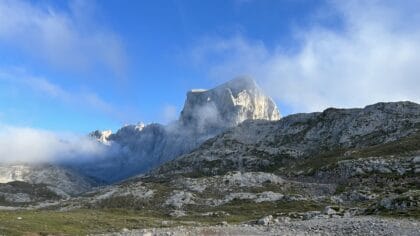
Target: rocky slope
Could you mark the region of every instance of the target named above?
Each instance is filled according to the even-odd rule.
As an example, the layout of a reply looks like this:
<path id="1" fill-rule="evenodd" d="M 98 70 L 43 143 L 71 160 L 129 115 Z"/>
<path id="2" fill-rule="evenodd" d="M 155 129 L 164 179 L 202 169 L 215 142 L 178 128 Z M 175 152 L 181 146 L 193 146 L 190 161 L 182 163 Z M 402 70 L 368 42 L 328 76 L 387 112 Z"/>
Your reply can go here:
<path id="1" fill-rule="evenodd" d="M 166 163 L 145 175 L 130 179 L 120 184 L 91 192 L 75 201 L 67 202 L 65 207 L 114 208 L 136 209 L 141 211 L 154 212 L 164 218 L 203 221 L 225 221 L 234 223 L 261 219 L 269 215 L 300 220 L 342 218 L 373 214 L 412 217 L 418 218 L 420 214 L 420 173 L 420 105 L 408 102 L 380 103 L 360 109 L 328 109 L 320 113 L 290 115 L 278 121 L 247 121 L 212 138 L 190 153 Z"/>
<path id="2" fill-rule="evenodd" d="M 136 125 L 128 125 L 120 129 L 114 135 L 107 132 L 95 131 L 91 135 L 107 145 L 116 153 L 106 160 L 102 160 L 98 163 L 85 164 L 77 167 L 90 176 L 110 182 L 114 182 L 146 171 L 176 157 L 189 152 L 208 139 L 246 120 L 252 119 L 269 120 L 278 120 L 280 115 L 275 103 L 267 97 L 252 79 L 244 78 L 238 78 L 209 90 L 193 90 L 187 93 L 187 99 L 178 121 L 166 126 L 158 124 L 145 125 L 141 123 Z"/>
<path id="3" fill-rule="evenodd" d="M 91 179 L 83 176 L 72 170 L 54 165 L 48 164 L 4 164 L 0 166 L 0 197 L 2 205 L 15 205 L 21 203 L 34 203 L 47 200 L 56 200 L 62 198 L 67 198 L 74 196 L 91 189 L 98 184 Z"/>
<path id="4" fill-rule="evenodd" d="M 313 160 L 321 162 L 320 156 L 331 155 L 344 160 L 356 156 L 366 148 L 390 144 L 418 135 L 420 127 L 420 105 L 409 102 L 399 102 L 397 103 L 380 103 L 368 106 L 363 109 L 328 109 L 321 113 L 298 114 L 285 117 L 278 121 L 255 121 L 249 120 L 207 141 L 196 150 L 160 167 L 155 173 L 170 174 L 180 173 L 185 174 L 198 174 L 202 175 L 220 173 L 224 173 L 233 170 L 248 171 L 281 169 L 290 164 L 295 165 L 303 161 Z M 405 150 L 394 149 L 390 147 L 387 154 L 404 154 Z M 419 148 L 414 144 L 413 149 Z"/>

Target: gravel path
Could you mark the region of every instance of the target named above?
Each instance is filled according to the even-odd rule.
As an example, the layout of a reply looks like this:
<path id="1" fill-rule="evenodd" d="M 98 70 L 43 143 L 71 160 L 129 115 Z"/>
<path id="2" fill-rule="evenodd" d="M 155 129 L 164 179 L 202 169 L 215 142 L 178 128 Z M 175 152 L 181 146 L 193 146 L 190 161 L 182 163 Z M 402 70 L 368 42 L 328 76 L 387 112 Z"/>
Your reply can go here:
<path id="1" fill-rule="evenodd" d="M 202 227 L 183 227 L 163 228 L 136 230 L 117 233 L 105 234 L 106 235 L 121 236 L 142 235 L 146 236 L 159 235 L 177 236 L 186 235 L 218 235 L 222 236 L 235 235 L 372 235 L 376 236 L 381 235 L 416 236 L 420 236 L 420 221 L 416 220 L 411 220 L 405 219 L 401 220 L 373 217 L 355 217 L 351 218 L 341 218 L 315 219 L 303 221 L 293 221 L 286 223 L 277 223 L 269 226 L 251 225 L 245 224 L 237 225 Z"/>

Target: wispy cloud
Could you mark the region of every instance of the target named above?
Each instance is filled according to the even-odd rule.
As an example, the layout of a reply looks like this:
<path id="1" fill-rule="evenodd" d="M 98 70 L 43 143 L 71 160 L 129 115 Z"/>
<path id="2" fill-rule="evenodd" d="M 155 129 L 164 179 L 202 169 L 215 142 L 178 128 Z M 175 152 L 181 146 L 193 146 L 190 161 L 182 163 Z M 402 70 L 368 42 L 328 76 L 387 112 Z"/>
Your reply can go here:
<path id="1" fill-rule="evenodd" d="M 297 50 L 292 52 L 280 45 L 270 49 L 263 41 L 245 38 L 241 35 L 225 38 L 207 38 L 191 49 L 191 58 L 196 64 L 204 67 L 212 77 L 222 79 L 232 78 L 244 74 L 250 75 L 258 80 L 265 90 L 277 100 L 290 106 L 294 112 L 311 111 L 320 110 L 330 106 L 348 107 L 364 105 L 380 101 L 410 100 L 420 102 L 420 85 L 419 81 L 420 67 L 420 15 L 413 9 L 418 9 L 420 5 L 417 1 L 354 1 L 331 1 L 328 9 L 317 14 L 311 27 L 296 31 L 296 45 L 300 45 Z M 338 17 L 342 22 L 342 26 L 337 30 L 322 25 L 327 19 L 319 19 L 322 15 Z"/>
<path id="2" fill-rule="evenodd" d="M 165 105 L 162 110 L 162 116 L 163 118 L 161 122 L 166 123 L 166 124 L 174 121 L 178 119 L 178 111 L 176 106 L 172 105 Z"/>
<path id="3" fill-rule="evenodd" d="M 19 127 L 0 125 L 0 163 L 17 163 L 21 162 L 28 163 L 75 162 L 73 161 L 79 162 L 92 160 L 94 158 L 101 158 L 105 156 L 108 147 L 86 136 L 79 136 L 71 134 L 59 134 L 48 131 L 24 127 Z"/>
<path id="4" fill-rule="evenodd" d="M 0 82 L 3 81 L 14 84 L 19 89 L 26 92 L 31 91 L 35 92 L 50 99 L 53 99 L 72 106 L 83 107 L 95 110 L 115 117 L 119 112 L 114 106 L 100 97 L 100 96 L 93 92 L 85 91 L 72 91 L 65 89 L 59 85 L 51 82 L 45 78 L 28 74 L 25 70 L 18 68 L 14 68 L 8 69 L 0 68 Z"/>
<path id="5" fill-rule="evenodd" d="M 14 1 L 4 0 L 0 2 L 0 42 L 19 48 L 37 58 L 41 58 L 53 65 L 68 69 L 77 70 L 84 70 L 99 66 L 109 67 L 115 74 L 119 75 L 124 73 L 127 62 L 126 55 L 123 45 L 119 36 L 115 33 L 98 25 L 94 20 L 94 16 L 90 15 L 93 12 L 86 9 L 94 9 L 91 1 L 71 1 L 69 11 L 59 10 L 49 5 L 41 3 L 37 4 L 28 1 L 12 0 Z"/>

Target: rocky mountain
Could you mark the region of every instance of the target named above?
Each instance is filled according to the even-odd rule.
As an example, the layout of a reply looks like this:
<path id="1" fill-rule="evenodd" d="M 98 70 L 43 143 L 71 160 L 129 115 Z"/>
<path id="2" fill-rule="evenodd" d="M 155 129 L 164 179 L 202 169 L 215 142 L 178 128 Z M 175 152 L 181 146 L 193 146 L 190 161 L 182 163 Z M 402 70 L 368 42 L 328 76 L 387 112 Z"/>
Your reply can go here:
<path id="1" fill-rule="evenodd" d="M 87 178 L 72 170 L 52 164 L 4 164 L 0 166 L 0 197 L 2 199 L 3 204 L 26 203 L 37 202 L 44 200 L 67 198 L 74 196 L 91 189 L 98 184 L 91 179 Z"/>
<path id="2" fill-rule="evenodd" d="M 362 215 L 378 214 L 396 216 L 419 217 L 420 200 L 420 104 L 408 102 L 374 104 L 361 109 L 328 109 L 322 112 L 287 116 L 277 121 L 248 120 L 208 140 L 194 150 L 162 165 L 147 174 L 129 179 L 119 184 L 96 190 L 68 204 L 74 207 L 86 206 L 97 209 L 110 208 L 137 209 L 141 211 L 153 212 L 169 219 L 194 219 L 198 220 L 221 219 L 231 222 L 252 222 L 263 225 L 277 224 L 297 220 L 315 220 L 356 217 Z"/>
<path id="3" fill-rule="evenodd" d="M 250 171 L 280 168 L 286 162 L 294 163 L 319 157 L 321 155 L 351 156 L 366 148 L 381 145 L 386 145 L 417 134 L 420 128 L 420 107 L 417 103 L 406 102 L 380 103 L 368 106 L 362 109 L 337 109 L 331 108 L 319 113 L 297 114 L 285 117 L 278 121 L 255 121 L 249 120 L 207 141 L 196 150 L 158 168 L 159 173 L 195 173 L 206 174 L 222 173 L 232 170 Z M 401 150 L 390 150 L 390 152 L 397 152 Z"/>
<path id="4" fill-rule="evenodd" d="M 235 126 L 246 120 L 279 120 L 280 116 L 279 112 L 274 102 L 262 92 L 253 79 L 247 78 L 241 78 L 230 81 L 211 90 L 192 90 L 187 93 L 187 98 L 179 120 L 180 124 L 185 127 L 192 128 L 199 132 L 212 132 L 213 129 L 227 128 Z"/>
<path id="5" fill-rule="evenodd" d="M 246 120 L 276 120 L 280 119 L 280 114 L 274 102 L 266 96 L 254 81 L 248 78 L 238 78 L 209 90 L 193 90 L 187 93 L 187 98 L 179 120 L 168 125 L 155 124 L 145 125 L 141 123 L 134 125 L 128 125 L 119 129 L 114 135 L 108 132 L 94 131 L 91 135 L 110 147 L 110 152 L 116 152 L 110 158 L 102 160 L 98 163 L 90 163 L 75 167 L 90 176 L 110 182 L 114 182 L 144 172 L 165 162 L 173 159 L 194 149 L 208 139 Z"/>

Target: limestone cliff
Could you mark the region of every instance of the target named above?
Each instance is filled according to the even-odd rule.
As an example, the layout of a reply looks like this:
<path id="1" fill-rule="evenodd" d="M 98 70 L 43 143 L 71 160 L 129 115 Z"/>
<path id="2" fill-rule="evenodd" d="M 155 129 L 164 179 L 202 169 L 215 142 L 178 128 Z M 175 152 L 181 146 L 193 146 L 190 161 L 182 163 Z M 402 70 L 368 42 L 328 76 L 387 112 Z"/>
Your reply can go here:
<path id="1" fill-rule="evenodd" d="M 280 114 L 274 102 L 267 96 L 263 92 L 257 85 L 254 80 L 247 78 L 239 78 L 228 82 L 210 90 L 192 90 L 187 93 L 187 97 L 184 108 L 181 113 L 180 123 L 185 126 L 191 126 L 197 129 L 207 130 L 213 128 L 222 126 L 229 127 L 235 126 L 244 121 L 249 119 L 276 120 L 280 119 Z"/>

